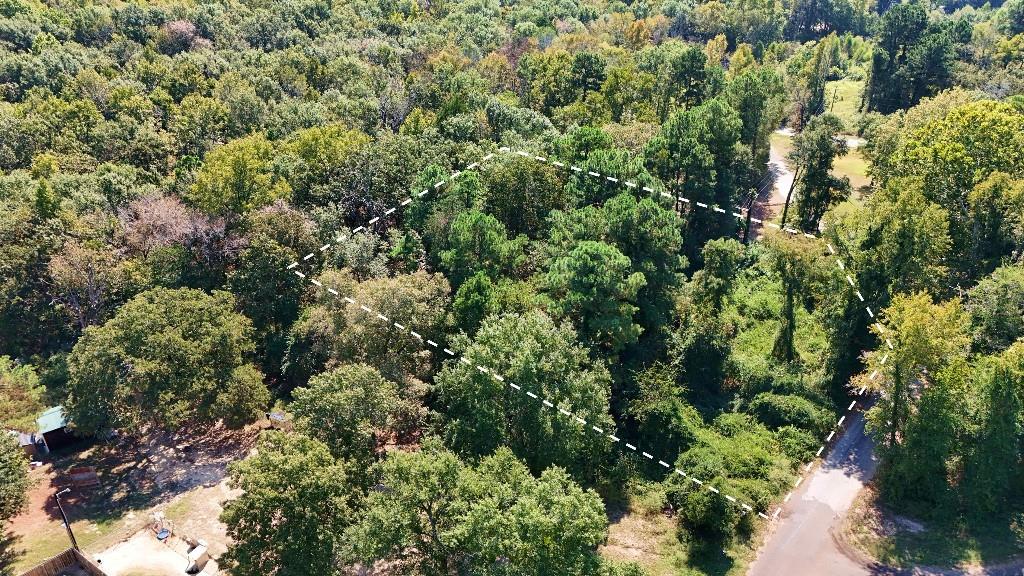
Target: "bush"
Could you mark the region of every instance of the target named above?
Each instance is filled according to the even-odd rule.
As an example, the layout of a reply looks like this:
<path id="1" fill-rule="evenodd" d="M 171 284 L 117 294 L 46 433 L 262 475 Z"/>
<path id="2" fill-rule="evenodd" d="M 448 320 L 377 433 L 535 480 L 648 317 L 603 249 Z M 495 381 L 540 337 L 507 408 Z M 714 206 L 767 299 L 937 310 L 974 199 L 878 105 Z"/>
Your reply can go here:
<path id="1" fill-rule="evenodd" d="M 793 395 L 781 395 L 767 392 L 756 395 L 747 410 L 768 427 L 775 429 L 785 426 L 793 426 L 817 434 L 823 433 L 828 430 L 831 420 L 831 415 L 805 398 Z"/>

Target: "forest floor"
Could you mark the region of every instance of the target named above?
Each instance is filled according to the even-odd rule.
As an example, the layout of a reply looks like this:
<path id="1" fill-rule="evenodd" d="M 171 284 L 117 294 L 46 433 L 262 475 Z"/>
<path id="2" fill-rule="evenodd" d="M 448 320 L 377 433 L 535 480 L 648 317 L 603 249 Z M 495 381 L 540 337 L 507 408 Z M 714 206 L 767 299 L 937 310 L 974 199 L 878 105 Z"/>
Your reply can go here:
<path id="1" fill-rule="evenodd" d="M 33 485 L 28 494 L 29 504 L 8 526 L 7 552 L 17 574 L 70 547 L 53 495 L 67 486 L 73 490 L 61 499 L 80 547 L 91 556 L 104 552 L 152 525 L 156 513 L 174 522 L 176 534 L 205 539 L 209 542 L 211 555 L 222 554 L 228 541 L 223 526 L 217 520 L 221 503 L 231 496 L 225 480 L 228 463 L 245 457 L 264 423 L 258 423 L 242 430 L 210 429 L 173 435 L 151 435 L 138 442 L 83 442 L 51 454 L 30 475 Z M 78 466 L 94 466 L 101 484 L 94 488 L 73 488 L 66 471 Z"/>
<path id="2" fill-rule="evenodd" d="M 945 576 L 962 574 L 995 576 L 1024 573 L 1024 514 L 1009 512 L 1021 509 L 1021 504 L 1006 506 L 1006 512 L 987 515 L 973 520 L 964 517 L 940 521 L 927 521 L 895 513 L 879 502 L 877 490 L 870 486 L 859 496 L 842 527 L 838 539 L 851 553 L 859 555 L 863 562 L 891 566 L 893 573 Z"/>
<path id="3" fill-rule="evenodd" d="M 762 534 L 756 533 L 748 539 L 737 539 L 725 545 L 724 550 L 721 545 L 702 541 L 684 542 L 679 537 L 678 518 L 666 514 L 663 508 L 664 495 L 657 486 L 650 486 L 647 490 L 634 488 L 626 504 L 608 504 L 609 534 L 606 543 L 600 547 L 599 553 L 604 557 L 617 562 L 633 562 L 639 564 L 650 576 L 741 576 L 756 554 L 754 543 L 761 542 Z"/>

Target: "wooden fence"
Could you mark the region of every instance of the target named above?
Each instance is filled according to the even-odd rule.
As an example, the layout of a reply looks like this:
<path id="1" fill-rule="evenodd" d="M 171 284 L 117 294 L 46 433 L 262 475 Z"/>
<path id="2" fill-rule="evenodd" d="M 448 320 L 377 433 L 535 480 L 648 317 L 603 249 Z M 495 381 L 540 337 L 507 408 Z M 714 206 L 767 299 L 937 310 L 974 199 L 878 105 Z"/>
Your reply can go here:
<path id="1" fill-rule="evenodd" d="M 77 565 L 87 574 L 91 576 L 108 576 L 91 561 L 78 551 L 74 549 L 68 549 L 31 569 L 20 576 L 61 576 L 67 568 Z"/>

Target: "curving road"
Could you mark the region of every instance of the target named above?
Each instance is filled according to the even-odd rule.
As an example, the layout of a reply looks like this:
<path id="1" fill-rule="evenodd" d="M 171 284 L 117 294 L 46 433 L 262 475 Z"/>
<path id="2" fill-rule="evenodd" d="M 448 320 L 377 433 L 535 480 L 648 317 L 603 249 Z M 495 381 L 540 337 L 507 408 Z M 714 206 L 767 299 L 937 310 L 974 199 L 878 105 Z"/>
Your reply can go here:
<path id="1" fill-rule="evenodd" d="M 784 575 L 789 576 L 865 576 L 875 573 L 846 556 L 834 542 L 831 530 L 837 529 L 860 491 L 874 475 L 877 465 L 873 452 L 873 443 L 865 433 L 863 413 L 857 413 L 851 420 L 848 428 L 819 467 L 794 492 L 748 571 L 748 576 Z"/>

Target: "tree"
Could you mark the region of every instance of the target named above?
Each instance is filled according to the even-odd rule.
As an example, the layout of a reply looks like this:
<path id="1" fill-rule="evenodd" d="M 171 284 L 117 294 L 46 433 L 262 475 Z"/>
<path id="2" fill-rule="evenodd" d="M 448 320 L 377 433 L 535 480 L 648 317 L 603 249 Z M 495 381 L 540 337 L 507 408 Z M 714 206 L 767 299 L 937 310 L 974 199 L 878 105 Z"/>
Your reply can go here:
<path id="1" fill-rule="evenodd" d="M 68 358 L 69 375 L 66 413 L 78 431 L 87 434 L 116 429 L 132 434 L 141 432 L 148 425 L 177 429 L 191 422 L 214 422 L 221 419 L 235 427 L 250 421 L 260 414 L 271 399 L 259 372 L 246 359 L 254 350 L 251 321 L 233 311 L 235 303 L 230 294 L 218 291 L 208 295 L 198 290 L 157 288 L 140 294 L 122 306 L 109 322 L 85 330 Z"/>
<path id="2" fill-rule="evenodd" d="M 992 275 L 984 279 L 969 291 L 965 308 L 970 313 L 975 350 L 988 354 L 1002 351 L 1024 336 L 1024 265 L 1018 265 L 998 267 Z"/>
<path id="3" fill-rule="evenodd" d="M 991 262 L 995 254 L 1008 248 L 1002 241 L 1014 238 L 1001 225 L 1017 221 L 1020 207 L 1024 202 L 1019 186 L 1007 179 L 1023 179 L 1024 172 L 1024 113 L 1005 103 L 983 100 L 952 107 L 947 113 L 925 122 L 905 136 L 890 160 L 894 173 L 920 180 L 921 191 L 927 199 L 944 207 L 949 213 L 949 229 L 958 268 L 970 271 L 978 266 L 970 259 L 987 256 L 985 263 Z"/>
<path id="4" fill-rule="evenodd" d="M 884 13 L 881 19 L 876 37 L 877 49 L 873 50 L 871 70 L 866 89 L 865 98 L 868 110 L 888 113 L 917 104 L 924 96 L 931 96 L 950 85 L 954 58 L 954 40 L 951 33 L 937 25 L 930 26 L 924 7 L 911 3 L 898 3 Z"/>
<path id="5" fill-rule="evenodd" d="M 851 248 L 856 263 L 853 268 L 860 270 L 858 283 L 863 289 L 874 293 L 870 299 L 879 307 L 884 307 L 895 294 L 924 290 L 939 294 L 945 287 L 942 281 L 946 278 L 948 257 L 951 247 L 947 210 L 925 198 L 918 183 L 898 180 L 893 181 L 873 195 L 866 211 L 839 220 L 836 239 L 854 238 Z"/>
<path id="6" fill-rule="evenodd" d="M 8 356 L 0 356 L 0 429 L 9 429 L 33 433 L 37 429 L 36 418 L 44 411 L 43 397 L 45 390 L 41 383 L 33 365 L 17 363 Z"/>
<path id="7" fill-rule="evenodd" d="M 235 296 L 239 309 L 252 321 L 260 342 L 260 356 L 265 359 L 264 366 L 269 370 L 276 370 L 283 354 L 283 334 L 298 316 L 300 300 L 306 288 L 304 281 L 289 270 L 288 266 L 299 258 L 297 253 L 263 234 L 258 234 L 249 241 L 249 245 L 241 252 L 235 269 L 228 273 L 228 287 Z"/>
<path id="8" fill-rule="evenodd" d="M 0 528 L 4 528 L 8 520 L 18 514 L 27 503 L 27 492 L 31 484 L 29 477 L 29 460 L 18 443 L 16 436 L 3 432 L 0 436 Z"/>
<path id="9" fill-rule="evenodd" d="M 288 336 L 290 343 L 285 361 L 304 365 L 315 373 L 325 368 L 314 364 L 306 364 L 305 353 L 311 351 L 324 362 L 365 363 L 377 369 L 388 379 L 395 382 L 425 376 L 429 355 L 421 343 L 394 327 L 392 323 L 398 322 L 426 338 L 440 340 L 449 305 L 450 288 L 442 275 L 422 272 L 357 282 L 348 273 L 329 269 L 317 278 L 325 290 L 317 292 L 318 303 L 304 312 L 306 317 L 295 324 Z M 345 296 L 353 299 L 356 304 L 346 304 Z M 377 314 L 389 319 L 385 323 Z M 299 378 L 294 384 L 305 384 Z M 368 313 L 362 306 L 373 311 Z"/>
<path id="10" fill-rule="evenodd" d="M 485 177 L 487 191 L 484 203 L 486 211 L 504 224 L 510 235 L 524 234 L 531 238 L 539 238 L 546 230 L 545 219 L 551 210 L 568 208 L 571 200 L 566 193 L 553 168 L 549 165 L 515 155 L 491 167 Z"/>
<path id="11" fill-rule="evenodd" d="M 726 89 L 726 97 L 730 105 L 739 115 L 742 125 L 740 141 L 749 148 L 755 166 L 760 166 L 768 161 L 769 137 L 782 118 L 785 93 L 782 78 L 775 68 L 768 66 L 758 66 L 749 68 L 731 78 Z M 730 64 L 730 71 L 734 71 L 736 58 Z"/>
<path id="12" fill-rule="evenodd" d="M 885 458 L 899 453 L 901 439 L 906 437 L 907 423 L 911 416 L 911 405 L 913 398 L 923 387 L 929 377 L 923 370 L 931 374 L 938 373 L 958 359 L 966 357 L 970 340 L 964 311 L 958 300 L 936 305 L 927 293 L 919 292 L 909 295 L 897 295 L 885 310 L 884 340 L 894 344 L 891 350 L 884 344 L 870 356 L 868 368 L 873 372 L 877 370 L 879 378 L 864 377 L 864 384 L 884 392 L 875 407 L 868 412 L 869 429 L 875 436 Z"/>
<path id="13" fill-rule="evenodd" d="M 615 353 L 636 342 L 642 330 L 632 319 L 638 309 L 635 305 L 638 292 L 647 282 L 642 272 L 631 272 L 631 261 L 616 248 L 606 243 L 585 240 L 577 243 L 571 249 L 553 257 L 548 265 L 548 270 L 544 278 L 544 285 L 551 302 L 551 308 L 559 317 L 574 319 L 580 334 L 592 346 L 603 348 Z"/>
<path id="14" fill-rule="evenodd" d="M 734 239 L 728 238 L 709 241 L 702 250 L 704 265 L 702 269 L 695 272 L 692 278 L 693 294 L 694 301 L 700 306 L 708 306 L 714 314 L 720 313 L 734 282 L 734 277 L 739 268 L 744 254 L 744 245 Z"/>
<path id="15" fill-rule="evenodd" d="M 351 521 L 358 497 L 357 487 L 349 479 L 349 464 L 334 458 L 323 443 L 300 435 L 269 431 L 261 435 L 255 455 L 229 465 L 229 487 L 242 491 L 240 496 L 226 503 L 220 517 L 233 541 L 220 560 L 232 573 L 241 576 L 319 574 L 338 574 L 337 561 L 340 534 Z"/>
<path id="16" fill-rule="evenodd" d="M 792 362 L 798 358 L 794 340 L 796 330 L 796 314 L 797 298 L 810 282 L 816 256 L 816 247 L 799 238 L 781 234 L 773 237 L 771 243 L 774 268 L 780 279 L 784 295 L 779 328 L 772 350 L 772 356 L 777 360 L 783 362 Z"/>
<path id="17" fill-rule="evenodd" d="M 558 412 L 556 408 L 566 409 L 587 420 L 588 424 L 611 430 L 614 426 L 608 413 L 610 376 L 604 368 L 591 362 L 586 349 L 577 344 L 575 332 L 566 325 L 558 326 L 542 312 L 533 311 L 520 315 L 512 314 L 486 319 L 461 356 L 469 363 L 455 362 L 447 364 L 435 378 L 437 396 L 444 415 L 443 431 L 448 443 L 461 453 L 480 455 L 488 454 L 500 446 L 509 446 L 536 474 L 552 465 L 562 466 L 578 477 L 592 479 L 602 474 L 602 463 L 607 454 L 607 444 L 601 437 Z M 552 403 L 552 408 L 526 395 L 526 390 Z M 491 374 L 481 372 L 476 366 L 486 367 Z M 515 383 L 522 391 L 512 388 L 508 383 Z M 502 382 L 490 374 L 500 375 Z"/>
<path id="18" fill-rule="evenodd" d="M 632 272 L 643 274 L 646 282 L 637 293 L 636 300 L 640 324 L 647 334 L 658 334 L 668 321 L 673 293 L 679 284 L 687 260 L 679 255 L 682 245 L 681 220 L 676 213 L 661 206 L 651 198 L 636 199 L 632 194 L 622 193 L 610 199 L 602 207 L 590 206 L 567 213 L 553 212 L 550 218 L 552 226 L 550 244 L 558 250 L 569 251 L 581 240 L 599 241 L 613 245 L 629 259 Z"/>
<path id="19" fill-rule="evenodd" d="M 606 522 L 602 502 L 595 492 L 581 489 L 561 468 L 547 468 L 537 478 L 505 447 L 470 467 L 432 440 L 427 442 L 419 453 L 394 452 L 374 469 L 380 489 L 371 493 L 358 523 L 345 533 L 354 557 L 364 562 L 411 556 L 420 572 L 429 575 L 448 574 L 452 566 L 458 566 L 469 573 L 496 576 L 500 574 L 552 574 L 581 575 L 598 573 L 602 564 L 595 550 L 606 537 Z"/>
<path id="20" fill-rule="evenodd" d="M 96 248 L 70 241 L 62 247 L 60 251 L 51 258 L 48 268 L 54 295 L 80 330 L 104 320 L 118 303 L 142 288 L 147 283 L 142 272 L 133 262 L 119 261 L 113 251 L 106 247 Z"/>
<path id="21" fill-rule="evenodd" d="M 355 464 L 358 471 L 366 468 L 374 459 L 382 433 L 387 431 L 400 400 L 397 385 L 383 378 L 376 369 L 364 364 L 344 364 L 313 377 L 307 386 L 295 390 L 290 408 L 296 419 L 297 430 L 309 437 L 323 442 L 335 457 Z"/>
<path id="22" fill-rule="evenodd" d="M 625 413 L 637 423 L 639 435 L 649 441 L 648 451 L 662 454 L 678 454 L 688 449 L 695 442 L 698 433 L 704 426 L 699 412 L 685 400 L 686 389 L 678 385 L 676 371 L 669 365 L 657 363 L 652 366 L 635 374 L 636 397 L 630 400 Z"/>
<path id="23" fill-rule="evenodd" d="M 742 123 L 736 111 L 721 99 L 716 98 L 697 107 L 675 112 L 662 127 L 658 135 L 649 141 L 644 152 L 649 169 L 664 182 L 675 195 L 677 210 L 682 208 L 681 196 L 687 198 L 692 206 L 697 202 L 718 206 L 731 211 L 738 197 L 738 185 L 746 168 L 741 166 L 737 154 L 736 146 L 741 134 Z M 707 240 L 728 235 L 735 227 L 735 221 L 710 210 L 702 210 L 694 207 L 687 213 L 685 233 L 686 255 L 692 265 L 698 263 L 701 248 Z"/>
<path id="24" fill-rule="evenodd" d="M 837 117 L 831 114 L 812 117 L 802 132 L 793 137 L 793 148 L 787 157 L 796 167 L 795 187 L 798 199 L 797 211 L 801 230 L 812 232 L 817 231 L 820 220 L 831 207 L 846 199 L 850 194 L 849 178 L 833 176 L 831 172 L 835 158 L 845 155 L 847 151 L 845 139 L 841 137 L 842 123 Z M 781 224 L 785 226 L 791 198 L 788 194 Z"/>
<path id="25" fill-rule="evenodd" d="M 291 188 L 273 165 L 276 152 L 273 145 L 261 133 L 235 140 L 211 150 L 206 156 L 202 168 L 196 176 L 195 182 L 185 195 L 185 199 L 195 207 L 210 215 L 227 216 L 236 216 L 272 203 L 278 199 L 288 199 L 291 195 Z"/>
<path id="26" fill-rule="evenodd" d="M 309 128 L 292 133 L 283 146 L 285 153 L 295 157 L 297 163 L 291 168 L 288 178 L 290 184 L 295 193 L 296 203 L 322 205 L 330 201 L 339 201 L 341 194 L 333 180 L 348 182 L 354 181 L 359 170 L 360 151 L 370 144 L 370 138 L 358 130 L 352 130 L 340 124 L 334 124 L 326 126 Z"/>
<path id="27" fill-rule="evenodd" d="M 505 227 L 492 216 L 473 210 L 458 214 L 451 225 L 446 244 L 448 248 L 440 253 L 441 263 L 454 287 L 459 287 L 464 281 L 477 272 L 482 272 L 495 280 L 512 271 L 517 260 L 522 260 L 526 239 L 523 235 L 511 240 L 507 238 Z"/>
<path id="28" fill-rule="evenodd" d="M 1019 477 L 1019 467 L 1022 454 L 1024 429 L 1021 422 L 1021 416 L 1024 404 L 1021 391 L 1024 387 L 1024 344 L 1018 343 L 995 358 L 986 358 L 976 370 L 982 416 L 978 431 L 964 467 L 966 505 L 973 515 L 980 517 L 997 512 L 1007 505 L 1008 500 L 1012 493 L 1015 478 Z"/>

